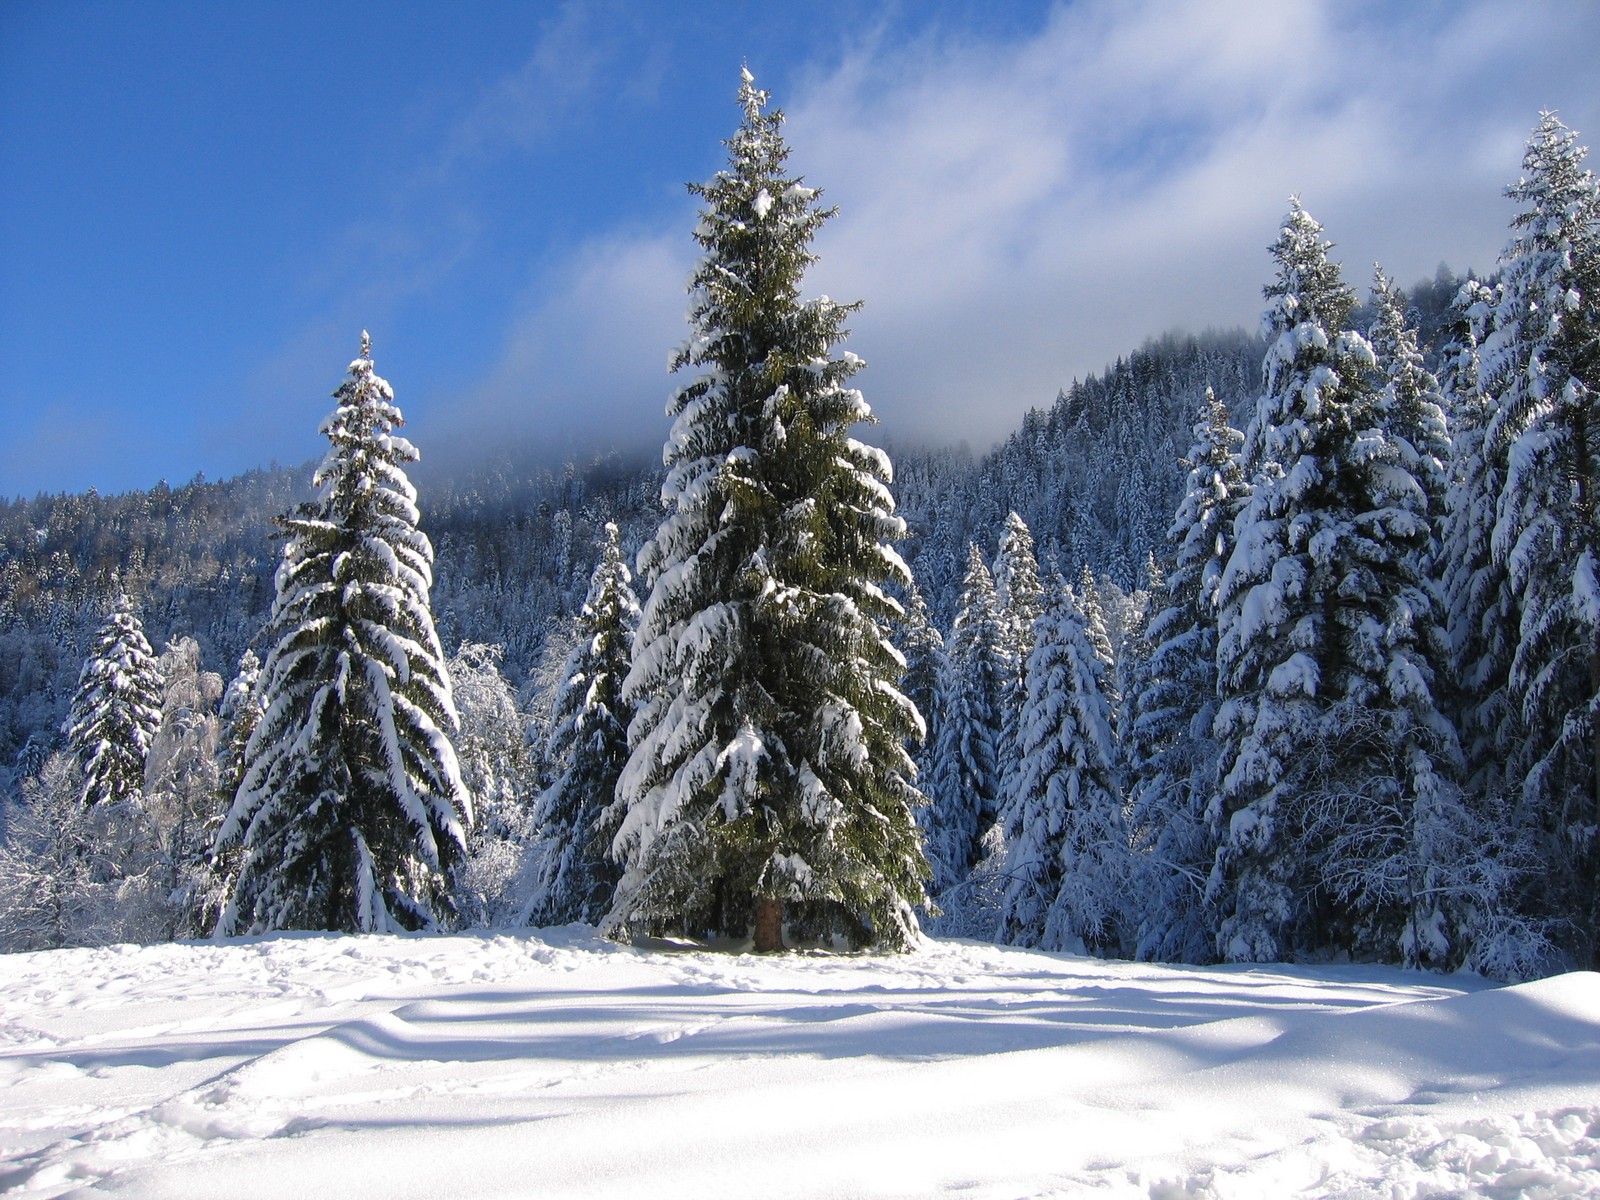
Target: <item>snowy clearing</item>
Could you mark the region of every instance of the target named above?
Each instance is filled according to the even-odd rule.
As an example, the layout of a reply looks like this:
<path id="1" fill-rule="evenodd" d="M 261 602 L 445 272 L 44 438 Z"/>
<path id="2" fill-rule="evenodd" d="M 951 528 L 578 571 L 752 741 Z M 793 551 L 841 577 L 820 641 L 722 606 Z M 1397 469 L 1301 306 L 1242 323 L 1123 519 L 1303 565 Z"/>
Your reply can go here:
<path id="1" fill-rule="evenodd" d="M 1600 974 L 1575 974 L 1509 988 L 1374 967 L 1187 968 L 1100 961 L 968 943 L 937 942 L 906 956 L 745 955 L 611 946 L 574 927 L 517 936 L 389 937 L 285 936 L 229 942 L 46 952 L 0 957 L 0 1188 L 20 1196 L 273 1197 L 972 1197 L 1531 1197 L 1600 1194 Z"/>

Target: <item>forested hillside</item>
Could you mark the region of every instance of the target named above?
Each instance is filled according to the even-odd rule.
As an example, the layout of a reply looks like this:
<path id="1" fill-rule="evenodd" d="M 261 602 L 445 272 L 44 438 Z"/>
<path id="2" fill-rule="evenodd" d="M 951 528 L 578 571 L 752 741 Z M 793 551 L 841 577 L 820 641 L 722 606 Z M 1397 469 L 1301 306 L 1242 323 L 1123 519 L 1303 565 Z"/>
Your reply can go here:
<path id="1" fill-rule="evenodd" d="M 1516 978 L 1600 960 L 1600 742 L 1594 738 L 1600 615 L 1594 353 L 1600 285 L 1600 190 L 1573 133 L 1547 112 L 1527 144 L 1508 245 L 1494 278 L 1456 280 L 1444 266 L 1408 298 L 1378 267 L 1363 291 L 1346 279 L 1319 224 L 1294 197 L 1272 246 L 1261 333 L 1169 334 L 1066 389 L 991 452 L 873 448 L 850 434 L 873 417 L 842 344 L 853 305 L 802 297 L 811 236 L 836 213 L 787 169 L 781 117 L 745 72 L 728 168 L 702 186 L 690 315 L 660 468 L 609 457 L 553 469 L 509 456 L 415 486 L 392 387 L 375 373 L 367 335 L 322 429 L 330 446 L 319 467 L 119 496 L 39 497 L 0 510 L 0 746 L 11 828 L 0 851 L 0 936 L 11 947 L 298 928 L 375 931 L 587 919 L 609 933 L 905 948 L 925 929 L 1106 956 L 1257 962 L 1350 958 Z"/>
<path id="2" fill-rule="evenodd" d="M 1143 585 L 1146 556 L 1160 550 L 1181 493 L 1183 473 L 1179 460 L 1188 448 L 1196 406 L 1208 386 L 1235 412 L 1244 412 L 1259 388 L 1262 342 L 1243 333 L 1213 333 L 1197 337 L 1169 333 L 1094 375 L 1065 387 L 1050 406 L 1030 409 L 1021 427 L 994 450 L 974 460 L 948 452 L 896 453 L 896 494 L 912 535 L 906 554 L 941 626 L 948 627 L 958 594 L 968 541 L 992 547 L 1009 512 L 1020 514 L 1034 535 L 1037 553 L 1072 580 L 1085 565 L 1129 592 Z"/>
<path id="3" fill-rule="evenodd" d="M 112 496 L 91 493 L 0 501 L 0 775 L 12 790 L 62 741 L 60 727 L 85 654 L 112 595 L 120 588 L 140 597 L 141 620 L 153 645 L 193 636 L 207 668 L 227 676 L 263 628 L 279 552 L 273 520 L 309 495 L 310 465 L 306 465 Z M 896 450 L 894 492 L 911 534 L 902 549 L 941 627 L 947 628 L 957 603 L 967 541 L 992 545 L 1009 510 L 1024 516 L 1043 554 L 1074 579 L 1085 562 L 1129 591 L 1141 585 L 1146 553 L 1159 549 L 1180 494 L 1193 409 L 1207 385 L 1238 409 L 1254 401 L 1262 349 L 1258 339 L 1240 333 L 1168 336 L 1062 391 L 1052 404 L 1030 411 L 1021 430 L 981 456 L 955 449 Z M 630 556 L 658 518 L 661 471 L 653 465 L 607 456 L 581 463 L 541 464 L 534 449 L 517 460 L 501 455 L 450 479 L 417 473 L 422 524 L 436 547 L 434 606 L 447 649 L 469 641 L 503 646 L 505 673 L 530 704 L 566 653 L 564 642 L 541 677 L 544 648 L 583 599 L 603 525 L 615 521 Z"/>

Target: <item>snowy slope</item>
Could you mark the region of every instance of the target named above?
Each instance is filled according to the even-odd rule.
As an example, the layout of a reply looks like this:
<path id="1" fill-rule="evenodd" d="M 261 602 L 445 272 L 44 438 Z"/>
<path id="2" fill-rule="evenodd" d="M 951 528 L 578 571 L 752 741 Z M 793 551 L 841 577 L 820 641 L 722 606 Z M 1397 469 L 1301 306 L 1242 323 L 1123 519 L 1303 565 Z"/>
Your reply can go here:
<path id="1" fill-rule="evenodd" d="M 0 958 L 0 1187 L 22 1196 L 285 1197 L 993 1197 L 1551 1196 L 1600 1194 L 1600 976 L 1582 973 L 1509 988 L 1380 968 L 1187 968 L 1104 962 L 968 943 L 937 943 L 900 958 L 795 955 L 771 959 L 660 947 L 648 952 L 605 945 L 576 927 L 517 937 L 281 937 L 225 943 L 63 951 Z"/>

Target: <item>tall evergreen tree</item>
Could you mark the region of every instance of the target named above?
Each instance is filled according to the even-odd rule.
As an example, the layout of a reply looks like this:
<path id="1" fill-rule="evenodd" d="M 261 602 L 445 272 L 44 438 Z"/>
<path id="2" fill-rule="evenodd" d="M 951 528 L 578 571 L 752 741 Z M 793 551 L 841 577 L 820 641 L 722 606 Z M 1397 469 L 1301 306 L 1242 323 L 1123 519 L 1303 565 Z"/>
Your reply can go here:
<path id="1" fill-rule="evenodd" d="M 219 707 L 219 716 L 224 724 L 224 734 L 219 747 L 219 794 L 222 810 L 226 811 L 243 780 L 246 764 L 245 751 L 262 713 L 258 688 L 261 666 L 259 659 L 253 650 L 247 648 L 240 657 L 236 673 L 225 689 Z"/>
<path id="2" fill-rule="evenodd" d="M 1128 900 L 1129 863 L 1121 803 L 1121 783 L 1109 706 L 1105 694 L 1106 667 L 1089 638 L 1086 620 L 1071 590 L 1062 583 L 1035 627 L 1035 647 L 1027 670 L 1028 692 L 1021 723 L 1018 766 L 1006 810 L 1007 880 L 998 929 L 998 940 L 1049 949 L 1114 953 L 1121 947 L 1121 914 Z"/>
<path id="3" fill-rule="evenodd" d="M 1375 315 L 1368 337 L 1382 377 L 1378 408 L 1384 429 L 1400 455 L 1401 463 L 1423 490 L 1430 535 L 1425 561 L 1418 565 L 1418 574 L 1430 579 L 1443 530 L 1451 453 L 1451 444 L 1441 388 L 1436 377 L 1425 366 L 1416 330 L 1407 318 L 1405 299 L 1379 267 L 1375 268 L 1370 302 Z"/>
<path id="4" fill-rule="evenodd" d="M 1512 764 L 1524 783 L 1524 802 L 1549 836 L 1551 904 L 1575 921 L 1574 950 L 1584 962 L 1600 964 L 1600 726 L 1600 575 L 1600 411 L 1600 184 L 1583 163 L 1586 151 L 1553 113 L 1545 113 L 1526 146 L 1523 176 L 1506 194 L 1521 205 L 1502 264 L 1502 289 L 1482 358 L 1485 381 L 1498 400 L 1487 436 L 1492 443 L 1509 445 L 1509 467 L 1498 505 L 1493 552 L 1505 563 L 1511 588 L 1522 598 L 1521 636 L 1509 673 L 1510 691 L 1520 707 L 1528 742 Z"/>
<path id="5" fill-rule="evenodd" d="M 453 916 L 447 877 L 462 856 L 471 808 L 450 739 L 458 720 L 431 612 L 432 547 L 417 525 L 416 493 L 403 468 L 419 456 L 410 443 L 392 431 L 403 421 L 389 384 L 375 374 L 366 333 L 336 397 L 337 407 L 321 426 L 331 445 L 313 480 L 319 496 L 281 521 L 287 536 L 265 639 L 271 646 L 258 683 L 263 712 L 246 748 L 244 777 L 218 835 L 218 850 L 240 849 L 220 930 L 223 934 L 293 928 L 368 931 L 433 927 Z"/>
<path id="6" fill-rule="evenodd" d="M 227 899 L 229 883 L 236 871 L 241 851 L 237 842 L 220 851 L 217 847 L 218 835 L 244 778 L 247 766 L 246 749 L 262 714 L 259 685 L 261 666 L 259 657 L 248 647 L 240 657 L 235 676 L 224 689 L 217 713 L 224 726 L 218 744 L 217 793 L 203 836 L 204 843 L 209 849 L 204 891 L 197 923 L 203 937 L 215 932 Z"/>
<path id="7" fill-rule="evenodd" d="M 630 573 L 621 557 L 616 524 L 607 522 L 581 619 L 579 640 L 572 653 L 553 709 L 551 747 L 563 769 L 557 780 L 540 798 L 535 819 L 543 845 L 539 874 L 526 908 L 529 922 L 540 925 L 600 921 L 609 910 L 620 874 L 609 852 L 623 810 L 615 803 L 616 784 L 628 757 L 628 729 L 633 712 L 621 693 L 631 662 L 632 643 L 640 612 Z"/>
<path id="8" fill-rule="evenodd" d="M 83 770 L 81 799 L 85 805 L 139 804 L 142 797 L 147 756 L 161 721 L 163 687 L 158 665 L 129 596 L 123 592 L 116 597 L 91 652 L 82 667 L 67 729 L 68 741 Z"/>
<path id="9" fill-rule="evenodd" d="M 1264 390 L 1245 441 L 1256 476 L 1221 583 L 1218 664 L 1223 700 L 1215 727 L 1223 746 L 1219 794 L 1211 811 L 1220 841 L 1209 890 L 1225 912 L 1218 936 L 1218 952 L 1228 960 L 1267 961 L 1332 945 L 1363 955 L 1439 963 L 1455 946 L 1430 869 L 1445 840 L 1436 832 L 1459 812 L 1451 780 L 1458 767 L 1456 737 L 1432 701 L 1435 601 L 1416 568 L 1430 535 L 1423 491 L 1385 430 L 1371 346 L 1345 327 L 1354 299 L 1329 257 L 1319 228 L 1296 200 L 1273 249 L 1279 276 L 1266 290 L 1271 341 L 1264 364 Z"/>
<path id="10" fill-rule="evenodd" d="M 798 937 L 839 937 L 856 945 L 905 946 L 918 936 L 915 913 L 926 871 L 911 810 L 921 802 L 905 743 L 922 732 L 922 717 L 894 684 L 904 663 L 884 631 L 900 610 L 881 585 L 907 586 L 910 574 L 891 544 L 905 534 L 888 489 L 890 460 L 847 432 L 872 417 L 862 395 L 845 384 L 863 365 L 853 354 L 835 351 L 854 306 L 799 298 L 811 240 L 834 210 L 821 207 L 817 192 L 786 172 L 782 118 L 746 72 L 738 96 L 744 119 L 729 143 L 729 167 L 692 191 L 704 201 L 695 237 L 705 253 L 691 279 L 691 339 L 674 356 L 675 369 L 699 369 L 668 405 L 675 422 L 664 449 L 666 516 L 638 560 L 649 586 L 624 697 L 640 707 L 630 730 L 631 755 L 617 791 L 625 810 L 615 847 L 626 867 L 607 926 L 616 934 L 652 929 L 741 936 L 753 928 L 757 950 L 781 949 L 785 920 Z"/>
<path id="11" fill-rule="evenodd" d="M 1116 656 L 1109 631 L 1101 587 L 1088 563 L 1084 563 L 1076 586 L 1075 600 L 1083 616 L 1086 635 L 1092 648 L 1108 671 L 1108 684 L 1111 679 L 1109 672 L 1115 668 Z"/>
<path id="12" fill-rule="evenodd" d="M 984 836 L 998 818 L 1004 768 L 1001 753 L 1005 731 L 1009 682 L 1015 676 L 1008 652 L 1008 626 L 1000 608 L 989 571 L 976 544 L 968 544 L 968 564 L 958 611 L 951 631 L 935 721 L 938 736 L 926 785 L 931 804 L 921 815 L 936 896 L 964 883 L 981 856 Z"/>
<path id="13" fill-rule="evenodd" d="M 1012 510 L 1006 517 L 994 560 L 995 596 L 1004 627 L 1006 675 L 1003 691 L 1003 708 L 997 724 L 996 755 L 1001 765 L 999 791 L 1002 797 L 1009 791 L 1008 776 L 1019 763 L 1017 740 L 1020 718 L 1027 696 L 1026 669 L 1033 649 L 1034 625 L 1043 611 L 1044 597 L 1032 533 L 1019 514 Z"/>
<path id="14" fill-rule="evenodd" d="M 899 645 L 907 662 L 900 688 L 927 720 L 927 734 L 914 753 L 920 777 L 926 773 L 932 760 L 932 750 L 938 736 L 936 722 L 940 681 L 943 676 L 946 660 L 944 639 L 934 624 L 921 588 L 914 581 L 907 593 L 904 616 L 899 623 Z"/>
<path id="15" fill-rule="evenodd" d="M 1044 590 L 1040 580 L 1034 540 L 1028 526 L 1016 512 L 1012 511 L 1007 516 L 995 561 L 994 580 L 997 600 L 1006 618 L 1012 643 L 1012 654 L 1019 668 L 1017 707 L 1022 703 L 1020 670 L 1026 663 L 1033 647 L 1033 625 L 1043 611 Z"/>
<path id="16" fill-rule="evenodd" d="M 1519 709 L 1509 700 L 1508 681 L 1520 620 L 1520 599 L 1492 545 L 1498 503 L 1509 466 L 1509 444 L 1489 437 L 1495 402 L 1482 385 L 1479 349 L 1493 312 L 1494 290 L 1475 280 L 1467 280 L 1454 301 L 1452 323 L 1444 351 L 1441 385 L 1446 399 L 1452 448 L 1445 531 L 1439 559 L 1455 689 L 1453 707 L 1465 757 L 1469 789 L 1480 798 L 1502 794 L 1506 786 L 1506 764 L 1522 744 Z"/>
<path id="17" fill-rule="evenodd" d="M 1141 958 L 1205 962 L 1215 951 L 1211 908 L 1204 901 L 1204 886 L 1216 849 L 1204 815 L 1216 785 L 1219 748 L 1213 733 L 1216 710 L 1217 598 L 1222 572 L 1231 551 L 1234 522 L 1250 493 L 1237 452 L 1244 436 L 1230 425 L 1228 410 L 1207 387 L 1188 458 L 1187 488 L 1167 534 L 1175 552 L 1162 589 L 1152 586 L 1152 606 L 1158 606 L 1145 635 L 1150 651 L 1142 688 L 1135 699 L 1128 759 L 1135 774 L 1129 796 L 1129 821 L 1145 897 L 1136 950 Z"/>

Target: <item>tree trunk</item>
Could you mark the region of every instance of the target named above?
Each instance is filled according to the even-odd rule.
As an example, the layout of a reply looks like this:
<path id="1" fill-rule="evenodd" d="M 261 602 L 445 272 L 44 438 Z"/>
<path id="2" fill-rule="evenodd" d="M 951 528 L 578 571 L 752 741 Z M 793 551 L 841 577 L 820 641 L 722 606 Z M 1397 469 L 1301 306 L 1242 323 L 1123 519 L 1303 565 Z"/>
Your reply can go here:
<path id="1" fill-rule="evenodd" d="M 758 953 L 782 953 L 785 949 L 782 936 L 783 912 L 783 902 L 778 898 L 766 896 L 757 896 L 756 903 L 753 952 Z"/>

